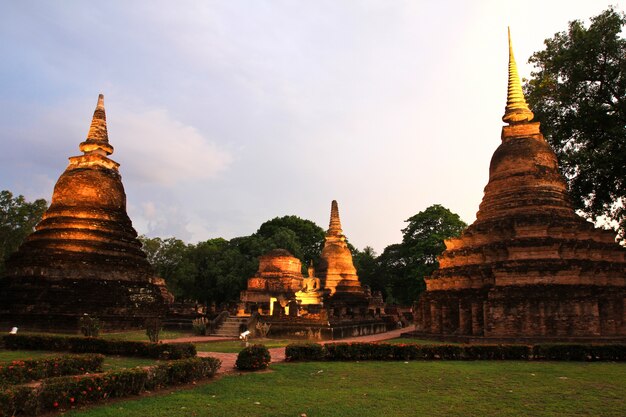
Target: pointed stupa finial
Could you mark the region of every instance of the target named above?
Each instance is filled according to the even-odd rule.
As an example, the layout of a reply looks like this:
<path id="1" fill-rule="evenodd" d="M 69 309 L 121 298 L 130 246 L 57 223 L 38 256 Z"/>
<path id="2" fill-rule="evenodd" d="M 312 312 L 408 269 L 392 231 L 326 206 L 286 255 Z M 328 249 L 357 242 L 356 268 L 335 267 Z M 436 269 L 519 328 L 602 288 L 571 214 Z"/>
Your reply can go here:
<path id="1" fill-rule="evenodd" d="M 507 103 L 505 109 L 505 113 L 502 119 L 505 123 L 512 124 L 523 123 L 531 121 L 535 115 L 533 113 L 529 108 L 526 102 L 522 89 L 516 63 L 513 52 L 511 37 L 509 26 L 508 31 L 509 53 L 508 88 L 507 95 Z"/>
<path id="2" fill-rule="evenodd" d="M 331 204 L 331 210 L 330 223 L 328 233 L 336 235 L 342 235 L 343 233 L 342 229 L 339 215 L 338 204 L 336 200 L 333 200 Z"/>
<path id="3" fill-rule="evenodd" d="M 79 149 L 86 154 L 99 154 L 105 156 L 109 155 L 113 153 L 113 147 L 109 144 L 104 103 L 104 98 L 103 94 L 99 94 L 97 104 L 86 140 L 80 144 Z"/>

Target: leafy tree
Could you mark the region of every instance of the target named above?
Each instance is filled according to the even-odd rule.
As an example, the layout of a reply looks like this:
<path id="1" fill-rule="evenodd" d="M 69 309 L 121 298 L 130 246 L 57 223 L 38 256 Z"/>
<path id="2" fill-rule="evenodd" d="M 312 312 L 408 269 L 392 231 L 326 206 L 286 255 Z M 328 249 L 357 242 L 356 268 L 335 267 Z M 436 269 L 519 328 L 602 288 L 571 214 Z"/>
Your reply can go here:
<path id="1" fill-rule="evenodd" d="M 430 275 L 438 266 L 437 258 L 445 248 L 444 240 L 458 235 L 468 226 L 457 215 L 441 205 L 435 204 L 407 219 L 408 225 L 403 230 L 403 243 L 388 246 L 378 259 L 378 281 L 385 285 L 387 296 L 401 304 L 408 305 L 414 301 L 425 288 L 423 277 Z"/>
<path id="2" fill-rule="evenodd" d="M 22 195 L 15 197 L 10 191 L 4 190 L 0 192 L 0 276 L 5 271 L 5 262 L 9 255 L 18 249 L 18 248 L 27 236 L 34 231 L 34 227 L 41 219 L 47 207 L 47 202 L 43 199 L 39 199 L 28 203 Z"/>
<path id="3" fill-rule="evenodd" d="M 195 299 L 209 303 L 213 302 L 220 303 L 228 301 L 235 301 L 239 299 L 239 292 L 246 287 L 248 266 L 248 262 L 245 256 L 241 254 L 239 250 L 225 239 L 217 238 L 198 243 L 191 248 L 187 255 L 190 264 L 194 266 L 190 271 L 193 277 L 193 286 L 190 293 Z"/>
<path id="4" fill-rule="evenodd" d="M 545 49 L 534 53 L 529 60 L 536 67 L 525 87 L 526 95 L 537 120 L 542 121 L 542 131 L 558 156 L 561 168 L 568 181 L 571 195 L 575 205 L 589 218 L 596 221 L 604 217 L 618 224 L 617 230 L 621 239 L 625 239 L 626 221 L 626 40 L 620 35 L 626 24 L 626 16 L 610 8 L 592 19 L 588 28 L 578 20 L 569 23 L 568 31 L 561 32 L 544 41 Z"/>
<path id="5" fill-rule="evenodd" d="M 163 239 L 158 237 L 154 238 L 149 238 L 145 236 L 140 236 L 139 239 L 142 243 L 142 249 L 146 254 L 148 260 L 154 268 L 157 275 L 165 279 L 168 289 L 177 297 L 187 298 L 185 292 L 184 288 L 189 288 L 190 284 L 185 282 L 189 279 L 188 269 L 190 265 L 184 265 L 187 260 L 186 256 L 189 246 L 182 241 L 173 237 Z"/>
<path id="6" fill-rule="evenodd" d="M 377 280 L 378 276 L 376 272 L 378 264 L 377 259 L 377 255 L 373 248 L 369 246 L 367 246 L 361 251 L 357 249 L 353 252 L 353 261 L 354 265 L 357 270 L 360 281 L 363 285 L 369 285 L 372 291 L 383 291 L 384 289 L 383 284 Z"/>
<path id="7" fill-rule="evenodd" d="M 312 221 L 293 216 L 288 216 L 278 217 L 263 223 L 254 235 L 268 239 L 276 245 L 268 249 L 282 248 L 290 251 L 293 255 L 301 260 L 304 267 L 312 260 L 317 263 L 324 244 L 325 235 L 325 231 Z M 294 232 L 292 236 L 284 229 Z"/>

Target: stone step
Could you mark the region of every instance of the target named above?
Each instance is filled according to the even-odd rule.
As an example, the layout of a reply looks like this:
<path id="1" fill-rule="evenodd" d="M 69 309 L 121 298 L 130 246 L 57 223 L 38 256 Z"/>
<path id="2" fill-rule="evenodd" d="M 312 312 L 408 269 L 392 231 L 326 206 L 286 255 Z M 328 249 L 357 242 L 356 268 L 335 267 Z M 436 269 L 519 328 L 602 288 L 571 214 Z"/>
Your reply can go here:
<path id="1" fill-rule="evenodd" d="M 241 326 L 246 324 L 249 318 L 243 317 L 227 317 L 224 321 L 220 327 L 212 334 L 217 336 L 232 337 L 238 337 L 240 334 L 240 330 Z"/>

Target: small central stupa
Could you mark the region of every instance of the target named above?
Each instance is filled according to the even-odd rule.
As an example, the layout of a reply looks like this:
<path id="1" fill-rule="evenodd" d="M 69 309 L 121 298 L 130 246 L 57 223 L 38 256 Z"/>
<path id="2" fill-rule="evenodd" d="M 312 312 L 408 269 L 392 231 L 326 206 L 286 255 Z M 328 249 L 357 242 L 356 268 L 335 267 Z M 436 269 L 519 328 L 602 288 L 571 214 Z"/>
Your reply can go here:
<path id="1" fill-rule="evenodd" d="M 439 259 L 439 269 L 426 279 L 427 290 L 421 297 L 416 311 L 417 333 L 424 336 L 470 340 L 621 340 L 626 339 L 626 250 L 616 243 L 612 232 L 598 229 L 576 214 L 568 196 L 566 183 L 559 170 L 556 156 L 545 140 L 524 98 L 509 36 L 509 74 L 507 102 L 503 119 L 508 125 L 502 128 L 502 143 L 493 155 L 489 171 L 489 179 L 475 222 L 458 237 L 446 241 L 446 249 Z"/>
<path id="2" fill-rule="evenodd" d="M 70 163 L 55 185 L 51 204 L 34 232 L 8 261 L 6 275 L 0 282 L 0 323 L 32 329 L 76 330 L 79 316 L 86 314 L 99 317 L 106 327 L 137 327 L 143 325 L 145 318 L 162 316 L 171 297 L 165 288 L 163 280 L 156 277 L 142 250 L 135 231 L 126 211 L 126 197 L 118 169 L 119 164 L 109 158 L 114 148 L 109 144 L 103 96 L 100 95 L 86 140 L 79 145 L 82 155 L 69 158 Z"/>

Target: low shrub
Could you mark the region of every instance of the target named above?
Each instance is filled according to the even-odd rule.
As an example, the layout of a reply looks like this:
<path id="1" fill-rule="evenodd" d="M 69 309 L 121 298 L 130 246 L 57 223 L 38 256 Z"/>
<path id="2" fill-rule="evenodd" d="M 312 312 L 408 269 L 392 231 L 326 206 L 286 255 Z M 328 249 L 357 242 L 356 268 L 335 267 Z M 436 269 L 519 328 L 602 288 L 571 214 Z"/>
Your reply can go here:
<path id="1" fill-rule="evenodd" d="M 584 345 L 580 344 L 528 345 L 427 345 L 405 344 L 365 343 L 332 343 L 327 345 L 311 344 L 293 344 L 286 347 L 285 353 L 287 361 L 306 360 L 351 361 L 362 360 L 548 360 L 571 361 L 626 361 L 626 345 Z"/>
<path id="2" fill-rule="evenodd" d="M 294 343 L 286 346 L 284 351 L 287 359 L 293 361 L 316 361 L 323 360 L 325 355 L 325 351 L 322 345 L 314 343 Z"/>
<path id="3" fill-rule="evenodd" d="M 204 336 L 206 336 L 209 332 L 210 323 L 208 319 L 205 317 L 198 317 L 200 318 L 193 319 L 192 322 L 192 330 L 195 335 Z"/>
<path id="4" fill-rule="evenodd" d="M 194 345 L 189 343 L 162 344 L 134 341 L 110 340 L 98 338 L 92 338 L 40 335 L 4 335 L 2 338 L 6 349 L 13 350 L 39 350 L 43 348 L 53 351 L 66 351 L 76 353 L 98 353 L 112 355 L 143 357 L 168 360 L 182 359 L 196 356 L 196 350 Z"/>
<path id="5" fill-rule="evenodd" d="M 150 318 L 145 320 L 145 325 L 146 333 L 151 343 L 156 343 L 159 341 L 160 333 L 162 329 L 162 321 L 158 318 Z"/>
<path id="6" fill-rule="evenodd" d="M 86 337 L 98 337 L 100 329 L 100 321 L 97 317 L 93 317 L 85 314 L 79 319 L 79 324 L 81 333 Z"/>
<path id="7" fill-rule="evenodd" d="M 269 351 L 264 345 L 253 345 L 245 348 L 238 354 L 235 365 L 237 369 L 242 370 L 252 371 L 266 368 L 270 364 L 271 358 Z"/>
<path id="8" fill-rule="evenodd" d="M 122 397 L 139 394 L 145 390 L 186 383 L 196 380 L 211 377 L 216 373 L 221 363 L 217 358 L 191 358 L 174 361 L 146 369 L 142 368 L 136 368 L 86 376 L 70 376 L 46 379 L 38 387 L 14 386 L 0 391 L 0 417 L 20 414 L 33 415 L 54 410 L 71 408 L 77 405 L 96 402 L 111 398 Z"/>
<path id="9" fill-rule="evenodd" d="M 533 346 L 533 356 L 538 359 L 549 360 L 582 361 L 626 361 L 626 345 L 622 344 L 580 345 L 581 344 L 542 344 Z"/>
<path id="10" fill-rule="evenodd" d="M 88 355 L 66 355 L 53 358 L 49 358 L 32 360 L 15 360 L 11 362 L 0 365 L 0 386 L 5 385 L 14 385 L 46 378 L 68 375 L 77 375 L 92 372 L 101 372 L 104 356 L 99 354 L 92 354 Z"/>

